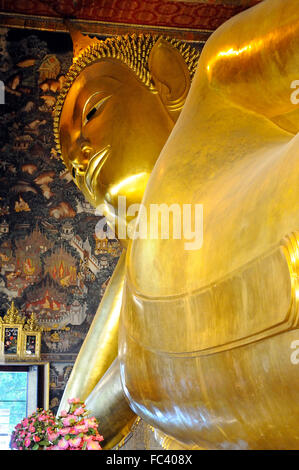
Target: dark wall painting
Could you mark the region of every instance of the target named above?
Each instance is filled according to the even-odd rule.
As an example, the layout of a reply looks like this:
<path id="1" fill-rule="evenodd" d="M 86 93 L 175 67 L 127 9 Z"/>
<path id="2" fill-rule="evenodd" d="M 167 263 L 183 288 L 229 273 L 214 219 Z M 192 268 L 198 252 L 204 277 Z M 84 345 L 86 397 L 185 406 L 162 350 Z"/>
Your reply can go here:
<path id="1" fill-rule="evenodd" d="M 0 106 L 0 315 L 4 314 L 13 299 L 22 314 L 27 316 L 34 311 L 40 325 L 44 327 L 42 338 L 42 359 L 51 362 L 50 406 L 55 411 L 72 367 L 121 252 L 118 240 L 98 239 L 95 234 L 95 227 L 100 219 L 78 190 L 56 152 L 52 132 L 52 110 L 72 58 L 72 44 L 67 34 L 11 29 L 1 29 L 0 34 L 0 79 L 5 83 L 5 103 Z"/>

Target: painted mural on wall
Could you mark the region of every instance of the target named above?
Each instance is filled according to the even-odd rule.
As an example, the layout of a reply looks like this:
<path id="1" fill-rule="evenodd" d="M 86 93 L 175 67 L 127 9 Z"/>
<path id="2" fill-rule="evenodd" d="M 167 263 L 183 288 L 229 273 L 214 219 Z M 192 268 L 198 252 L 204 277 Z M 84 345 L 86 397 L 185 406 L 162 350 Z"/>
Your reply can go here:
<path id="1" fill-rule="evenodd" d="M 55 150 L 52 132 L 52 110 L 72 58 L 72 46 L 69 37 L 63 34 L 1 29 L 0 34 L 0 78 L 5 84 L 5 104 L 0 107 L 0 314 L 4 314 L 13 299 L 21 313 L 28 315 L 34 311 L 40 324 L 45 330 L 42 336 L 42 358 L 51 361 L 52 387 L 52 406 L 62 393 L 66 378 L 58 380 L 59 387 L 54 379 L 56 372 L 60 377 L 65 376 L 59 363 L 69 372 L 91 323 L 109 279 L 115 267 L 121 251 L 119 244 L 116 240 L 98 239 L 95 234 L 95 227 L 99 218 L 77 189 Z"/>

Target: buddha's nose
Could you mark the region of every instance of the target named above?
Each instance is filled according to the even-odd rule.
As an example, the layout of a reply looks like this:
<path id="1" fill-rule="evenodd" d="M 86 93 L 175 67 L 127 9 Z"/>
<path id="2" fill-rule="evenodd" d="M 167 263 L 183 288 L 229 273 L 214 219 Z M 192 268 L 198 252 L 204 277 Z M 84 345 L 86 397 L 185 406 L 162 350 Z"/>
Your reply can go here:
<path id="1" fill-rule="evenodd" d="M 72 153 L 71 164 L 72 162 L 72 174 L 74 178 L 78 175 L 84 175 L 88 166 L 89 160 L 93 153 L 93 148 L 87 142 L 83 142 L 78 145 L 76 145 L 76 146 Z"/>

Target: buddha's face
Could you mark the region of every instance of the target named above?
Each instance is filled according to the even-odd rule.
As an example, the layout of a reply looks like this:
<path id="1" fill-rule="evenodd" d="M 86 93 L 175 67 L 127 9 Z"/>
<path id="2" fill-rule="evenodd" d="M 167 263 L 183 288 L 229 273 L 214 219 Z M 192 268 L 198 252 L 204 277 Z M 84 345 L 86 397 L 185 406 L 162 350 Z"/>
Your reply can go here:
<path id="1" fill-rule="evenodd" d="M 118 60 L 106 59 L 90 65 L 83 70 L 72 85 L 67 95 L 62 111 L 60 123 L 60 139 L 63 158 L 77 185 L 91 204 L 96 207 L 103 203 L 114 207 L 117 215 L 118 196 L 125 196 L 127 208 L 132 203 L 140 203 L 149 177 L 155 163 L 172 129 L 174 124 L 157 92 L 152 91 L 138 79 L 128 67 Z"/>

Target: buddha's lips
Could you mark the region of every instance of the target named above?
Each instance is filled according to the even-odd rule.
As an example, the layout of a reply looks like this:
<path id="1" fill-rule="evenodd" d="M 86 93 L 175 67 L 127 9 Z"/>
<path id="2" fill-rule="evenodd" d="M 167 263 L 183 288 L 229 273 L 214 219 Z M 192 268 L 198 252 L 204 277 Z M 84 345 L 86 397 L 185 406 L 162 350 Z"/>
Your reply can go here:
<path id="1" fill-rule="evenodd" d="M 91 194 L 92 196 L 96 190 L 95 185 L 99 174 L 103 166 L 109 155 L 110 146 L 109 145 L 103 149 L 92 156 L 89 161 L 87 169 L 85 175 L 85 182 L 86 186 Z"/>

